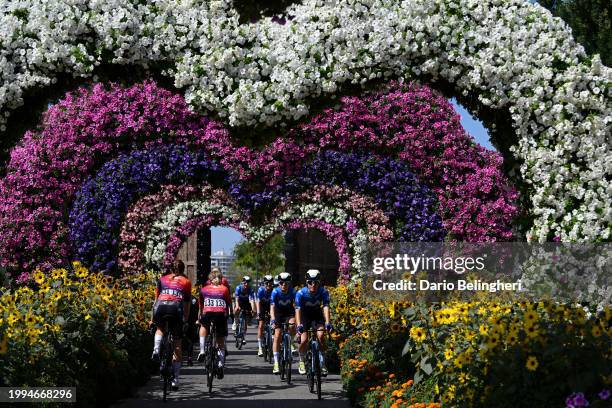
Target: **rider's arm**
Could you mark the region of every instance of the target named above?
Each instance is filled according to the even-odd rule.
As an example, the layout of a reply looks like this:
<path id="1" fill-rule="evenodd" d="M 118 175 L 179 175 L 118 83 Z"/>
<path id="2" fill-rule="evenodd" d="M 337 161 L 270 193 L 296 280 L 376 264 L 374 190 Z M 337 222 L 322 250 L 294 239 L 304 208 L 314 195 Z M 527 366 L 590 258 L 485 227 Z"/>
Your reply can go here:
<path id="1" fill-rule="evenodd" d="M 270 317 L 271 321 L 275 321 L 276 320 L 275 315 L 275 306 L 276 305 L 272 304 L 270 306 Z"/>
<path id="2" fill-rule="evenodd" d="M 323 309 L 324 316 L 325 322 L 325 324 L 330 324 L 330 310 L 329 306 L 324 306 Z"/>
<path id="3" fill-rule="evenodd" d="M 301 300 L 301 292 L 299 291 L 295 294 L 294 303 L 296 322 L 297 326 L 301 326 L 301 310 L 300 306 Z"/>

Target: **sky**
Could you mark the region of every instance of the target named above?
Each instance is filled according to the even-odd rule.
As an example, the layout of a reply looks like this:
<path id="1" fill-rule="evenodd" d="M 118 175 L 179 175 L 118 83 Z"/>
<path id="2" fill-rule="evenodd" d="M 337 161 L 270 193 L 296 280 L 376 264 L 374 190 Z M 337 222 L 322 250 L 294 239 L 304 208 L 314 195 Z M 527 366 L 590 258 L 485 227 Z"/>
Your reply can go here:
<path id="1" fill-rule="evenodd" d="M 483 146 L 489 149 L 495 150 L 490 142 L 488 133 L 480 121 L 475 118 L 453 99 L 449 100 L 461 116 L 461 122 L 465 130 L 474 137 L 477 142 Z M 236 243 L 242 239 L 242 235 L 237 231 L 231 228 L 225 227 L 212 227 L 211 232 L 212 242 L 211 247 L 212 253 L 223 251 L 227 254 L 231 252 Z"/>

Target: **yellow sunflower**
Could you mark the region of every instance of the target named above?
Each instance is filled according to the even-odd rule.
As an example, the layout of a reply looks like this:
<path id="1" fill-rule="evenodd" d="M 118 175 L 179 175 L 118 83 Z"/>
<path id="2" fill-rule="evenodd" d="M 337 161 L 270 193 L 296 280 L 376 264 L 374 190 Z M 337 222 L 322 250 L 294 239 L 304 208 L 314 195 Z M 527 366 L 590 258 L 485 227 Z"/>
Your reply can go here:
<path id="1" fill-rule="evenodd" d="M 526 363 L 526 368 L 531 371 L 535 371 L 538 367 L 539 364 L 537 358 L 533 356 L 529 356 Z"/>
<path id="2" fill-rule="evenodd" d="M 118 324 L 123 325 L 127 323 L 127 318 L 123 315 L 119 315 L 116 320 Z"/>
<path id="3" fill-rule="evenodd" d="M 414 340 L 418 342 L 422 342 L 426 337 L 426 334 L 424 329 L 420 327 L 412 327 L 410 330 L 410 337 L 414 339 Z"/>
<path id="4" fill-rule="evenodd" d="M 41 270 L 37 269 L 34 273 L 34 279 L 36 283 L 40 285 L 43 284 L 45 279 L 45 275 Z"/>

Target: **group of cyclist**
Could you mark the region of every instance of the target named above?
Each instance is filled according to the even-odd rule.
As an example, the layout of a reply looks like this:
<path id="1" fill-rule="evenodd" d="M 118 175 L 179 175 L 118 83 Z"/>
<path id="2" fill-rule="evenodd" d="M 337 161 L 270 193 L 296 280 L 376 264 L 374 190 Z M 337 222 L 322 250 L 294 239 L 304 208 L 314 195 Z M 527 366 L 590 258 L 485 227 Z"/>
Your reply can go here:
<path id="1" fill-rule="evenodd" d="M 321 272 L 312 268 L 305 273 L 306 286 L 297 291 L 291 286 L 292 276 L 285 271 L 276 276 L 264 275 L 263 284 L 256 292 L 251 286 L 251 277 L 244 276 L 240 284 L 235 287 L 233 305 L 231 300 L 229 284 L 218 268 L 213 268 L 208 277 L 208 281 L 199 289 L 197 299 L 193 298 L 191 294 L 192 284 L 185 275 L 185 264 L 178 259 L 169 271 L 158 280 L 155 295 L 151 325 L 156 327 L 152 359 L 158 361 L 160 357 L 160 347 L 164 332 L 164 320 L 168 319 L 168 329 L 174 337 L 173 374 L 172 389 L 178 390 L 182 356 L 182 336 L 184 331 L 191 339 L 197 331 L 192 323 L 199 325 L 199 339 L 200 351 L 197 358 L 201 363 L 205 357 L 205 340 L 210 330 L 211 321 L 216 326 L 216 342 L 218 353 L 218 365 L 217 378 L 223 378 L 223 368 L 225 364 L 227 327 L 228 317 L 233 320 L 232 330 L 237 331 L 235 316 L 244 311 L 249 319 L 255 310 L 258 320 L 258 356 L 264 355 L 262 347 L 265 324 L 268 320 L 274 332 L 272 349 L 274 358 L 273 373 L 279 374 L 279 354 L 282 324 L 288 323 L 290 335 L 295 337 L 298 343 L 299 361 L 298 370 L 301 375 L 306 374 L 305 357 L 307 342 L 307 330 L 313 327 L 321 345 L 321 352 L 319 356 L 322 375 L 327 375 L 324 356 L 325 348 L 325 332 L 333 330 L 330 321 L 329 292 L 321 285 Z M 188 355 L 188 360 L 191 365 L 191 346 Z M 247 344 L 243 337 L 243 344 Z"/>

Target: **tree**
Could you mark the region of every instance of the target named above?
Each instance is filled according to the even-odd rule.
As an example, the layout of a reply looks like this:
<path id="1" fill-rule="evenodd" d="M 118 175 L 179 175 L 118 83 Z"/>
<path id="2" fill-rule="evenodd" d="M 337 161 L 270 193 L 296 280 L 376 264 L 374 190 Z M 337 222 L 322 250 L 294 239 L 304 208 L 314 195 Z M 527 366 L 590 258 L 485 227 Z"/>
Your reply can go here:
<path id="1" fill-rule="evenodd" d="M 589 55 L 600 54 L 603 63 L 608 66 L 612 66 L 612 2 L 609 0 L 538 0 L 539 4 L 549 10 L 554 16 L 562 18 L 571 28 L 575 39 L 582 44 Z"/>
<path id="2" fill-rule="evenodd" d="M 276 275 L 284 270 L 284 263 L 285 259 L 284 254 L 284 237 L 280 234 L 276 234 L 262 245 L 256 245 L 248 241 L 243 240 L 236 245 L 234 249 L 234 253 L 235 257 L 234 266 L 229 274 L 235 274 L 236 281 L 239 281 L 238 274 L 249 274 L 257 281 L 262 276 L 266 274 Z"/>

